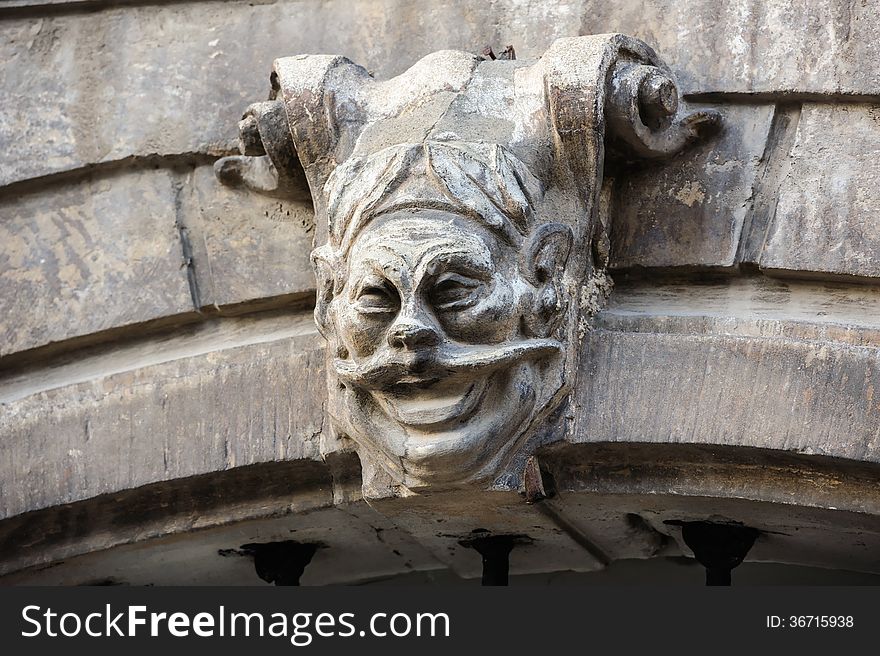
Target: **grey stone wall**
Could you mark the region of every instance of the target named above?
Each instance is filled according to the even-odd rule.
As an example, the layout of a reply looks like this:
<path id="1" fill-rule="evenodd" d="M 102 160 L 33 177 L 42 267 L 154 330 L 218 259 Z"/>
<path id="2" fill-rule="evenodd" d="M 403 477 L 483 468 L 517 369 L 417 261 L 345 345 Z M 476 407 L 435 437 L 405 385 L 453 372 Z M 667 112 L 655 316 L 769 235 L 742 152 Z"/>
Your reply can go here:
<path id="1" fill-rule="evenodd" d="M 428 52 L 448 48 L 474 51 L 513 44 L 520 59 L 537 56 L 558 37 L 617 31 L 647 40 L 673 69 L 688 102 L 720 110 L 726 123 L 722 135 L 669 163 L 619 173 L 610 210 L 615 294 L 590 336 L 583 364 L 596 374 L 582 394 L 584 442 L 669 443 L 765 449 L 865 463 L 880 462 L 880 67 L 880 11 L 873 0 L 510 1 L 298 0 L 107 2 L 100 0 L 13 0 L 0 6 L 0 310 L 0 521 L 9 549 L 18 518 L 129 491 L 258 464 L 319 459 L 324 391 L 321 345 L 310 318 L 315 287 L 308 261 L 314 224 L 310 205 L 265 199 L 216 184 L 210 163 L 235 150 L 236 122 L 247 103 L 265 96 L 273 58 L 297 53 L 341 53 L 382 77 L 395 76 Z M 109 544 L 75 540 L 60 530 L 31 561 L 3 554 L 3 572 L 50 560 L 50 547 L 66 557 Z M 329 507 L 355 493 L 334 482 L 318 506 Z M 154 535 L 186 531 L 191 524 L 170 522 Z M 335 464 L 320 462 L 330 479 Z"/>

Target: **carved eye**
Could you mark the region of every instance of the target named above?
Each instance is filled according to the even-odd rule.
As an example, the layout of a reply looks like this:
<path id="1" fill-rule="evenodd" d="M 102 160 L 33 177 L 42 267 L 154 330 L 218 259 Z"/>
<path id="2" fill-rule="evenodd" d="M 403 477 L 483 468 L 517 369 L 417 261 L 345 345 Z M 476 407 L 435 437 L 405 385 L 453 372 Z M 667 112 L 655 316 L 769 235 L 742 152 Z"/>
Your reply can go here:
<path id="1" fill-rule="evenodd" d="M 367 313 L 395 313 L 399 310 L 400 304 L 399 296 L 396 290 L 386 283 L 378 283 L 376 284 L 368 284 L 361 288 L 356 297 L 357 308 L 360 312 Z"/>
<path id="2" fill-rule="evenodd" d="M 446 274 L 437 281 L 431 291 L 431 301 L 435 308 L 444 311 L 454 311 L 464 309 L 475 304 L 477 299 L 477 291 L 481 284 L 480 282 L 457 274 Z"/>

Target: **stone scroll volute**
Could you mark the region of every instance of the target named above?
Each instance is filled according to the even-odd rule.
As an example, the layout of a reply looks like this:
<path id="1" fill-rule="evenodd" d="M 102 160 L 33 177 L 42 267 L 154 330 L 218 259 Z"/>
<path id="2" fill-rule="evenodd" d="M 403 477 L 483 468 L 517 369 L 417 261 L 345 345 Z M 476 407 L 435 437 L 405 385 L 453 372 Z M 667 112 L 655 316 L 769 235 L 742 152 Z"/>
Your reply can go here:
<path id="1" fill-rule="evenodd" d="M 365 496 L 379 497 L 469 485 L 507 489 L 519 487 L 525 458 L 542 444 L 566 439 L 572 412 L 567 399 L 578 380 L 577 355 L 583 335 L 611 286 L 606 274 L 608 223 L 600 211 L 605 161 L 629 162 L 672 155 L 718 126 L 720 117 L 710 112 L 683 113 L 671 73 L 646 44 L 620 34 L 559 39 L 538 61 L 490 60 L 465 52 L 443 51 L 428 55 L 397 77 L 383 82 L 343 57 L 303 55 L 275 60 L 270 100 L 250 106 L 240 124 L 242 155 L 221 159 L 215 167 L 220 180 L 272 195 L 313 199 L 317 227 L 313 261 L 317 282 L 315 320 L 327 343 L 328 400 L 325 450 L 356 448 L 362 463 Z"/>

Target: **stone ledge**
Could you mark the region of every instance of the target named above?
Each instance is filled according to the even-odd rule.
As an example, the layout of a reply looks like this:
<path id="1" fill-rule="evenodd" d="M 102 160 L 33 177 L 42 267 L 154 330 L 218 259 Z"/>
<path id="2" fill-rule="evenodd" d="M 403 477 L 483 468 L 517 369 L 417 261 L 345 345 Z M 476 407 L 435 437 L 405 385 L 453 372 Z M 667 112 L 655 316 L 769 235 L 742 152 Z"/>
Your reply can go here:
<path id="1" fill-rule="evenodd" d="M 650 281 L 622 277 L 617 282 L 607 307 L 597 318 L 597 326 L 608 331 L 662 333 L 667 334 L 735 336 L 753 338 L 774 338 L 858 346 L 880 347 L 880 289 L 864 285 L 786 280 L 761 276 L 733 277 L 714 275 L 697 280 L 682 278 L 661 279 Z"/>
<path id="2" fill-rule="evenodd" d="M 103 494 L 86 500 L 63 504 L 19 515 L 0 522 L 0 572 L 6 573 L 124 544 L 138 542 L 189 531 L 199 531 L 227 523 L 260 517 L 310 511 L 333 505 L 333 480 L 326 466 L 313 460 L 240 466 L 233 470 L 153 483 L 132 489 Z M 21 551 L 22 544 L 29 544 L 29 550 Z"/>
<path id="3" fill-rule="evenodd" d="M 744 446 L 880 463 L 880 376 L 879 292 L 869 287 L 799 284 L 760 279 L 703 284 L 621 284 L 585 341 L 582 386 L 576 395 L 579 417 L 574 434 L 585 440 Z M 33 370 L 0 384 L 3 413 L 0 417 L 0 495 L 3 518 L 143 485 L 263 462 L 319 458 L 325 392 L 323 344 L 308 314 L 277 313 L 259 318 L 228 319 L 201 328 L 191 337 L 156 340 L 82 357 L 41 372 Z"/>
<path id="4" fill-rule="evenodd" d="M 304 585 L 364 582 L 409 571 L 437 571 L 444 564 L 465 577 L 480 576 L 479 554 L 460 545 L 460 538 L 494 530 L 512 530 L 529 535 L 510 555 L 511 574 L 601 568 L 571 537 L 597 543 L 612 562 L 624 558 L 680 557 L 690 553 L 675 525 L 684 520 L 712 517 L 748 523 L 764 530 L 748 559 L 876 572 L 880 529 L 876 465 L 756 449 L 694 445 L 602 444 L 555 445 L 538 454 L 542 472 L 552 475 L 555 495 L 530 505 L 519 496 L 493 492 L 447 493 L 397 500 L 372 508 L 359 501 L 332 505 L 339 480 L 324 464 L 312 461 L 268 463 L 154 485 L 27 514 L 0 523 L 0 570 L 3 584 L 208 584 L 259 584 L 251 559 L 240 549 L 244 543 L 290 540 L 321 544 L 301 580 Z M 347 463 L 329 469 L 346 469 L 357 479 L 357 460 L 349 454 Z"/>
<path id="5" fill-rule="evenodd" d="M 577 420 L 574 434 L 582 441 L 695 444 L 755 447 L 880 463 L 880 407 L 875 390 L 880 390 L 880 348 L 779 338 L 764 338 L 712 335 L 613 332 L 599 329 L 591 333 L 585 341 L 581 376 L 582 386 L 576 393 Z"/>
<path id="6" fill-rule="evenodd" d="M 88 379 L 66 385 L 52 381 L 4 403 L 0 423 L 0 518 L 155 483 L 263 462 L 320 458 L 318 443 L 323 424 L 321 400 L 324 396 L 323 355 L 316 332 L 311 332 L 263 341 L 257 338 L 204 352 L 128 369 L 122 367 L 105 375 L 85 373 Z M 174 344 L 158 343 L 153 347 L 173 350 Z"/>

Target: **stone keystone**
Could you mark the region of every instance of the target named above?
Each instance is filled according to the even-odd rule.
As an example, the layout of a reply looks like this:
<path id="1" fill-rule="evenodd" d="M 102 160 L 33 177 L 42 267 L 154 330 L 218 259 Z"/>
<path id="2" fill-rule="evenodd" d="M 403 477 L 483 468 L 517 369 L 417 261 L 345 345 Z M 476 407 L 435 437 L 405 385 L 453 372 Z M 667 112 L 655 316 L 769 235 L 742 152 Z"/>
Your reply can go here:
<path id="1" fill-rule="evenodd" d="M 644 42 L 613 34 L 560 39 L 538 60 L 488 59 L 464 52 L 442 51 L 428 55 L 396 78 L 378 82 L 363 68 L 340 56 L 303 55 L 275 60 L 270 100 L 249 107 L 241 123 L 242 155 L 217 161 L 219 180 L 276 196 L 311 197 L 316 213 L 316 240 L 312 258 L 317 279 L 316 322 L 327 343 L 329 401 L 324 452 L 353 447 L 362 459 L 365 496 L 379 498 L 470 486 L 507 490 L 520 488 L 525 460 L 540 445 L 566 439 L 575 409 L 568 400 L 577 383 L 576 356 L 592 316 L 603 304 L 611 283 L 606 274 L 608 223 L 600 211 L 606 159 L 622 164 L 673 155 L 721 124 L 714 112 L 683 112 L 671 73 Z"/>

